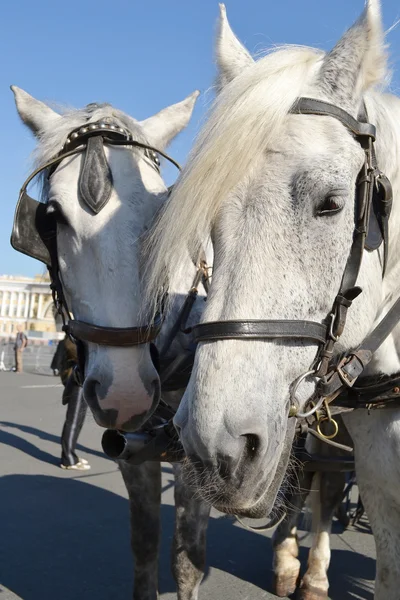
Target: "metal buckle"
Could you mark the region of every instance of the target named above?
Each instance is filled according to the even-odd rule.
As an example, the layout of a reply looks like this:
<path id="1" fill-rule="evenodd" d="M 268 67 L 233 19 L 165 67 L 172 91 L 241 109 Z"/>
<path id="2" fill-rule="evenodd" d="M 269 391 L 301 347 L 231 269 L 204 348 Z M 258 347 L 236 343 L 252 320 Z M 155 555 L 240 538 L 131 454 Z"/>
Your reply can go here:
<path id="1" fill-rule="evenodd" d="M 355 354 L 345 355 L 339 362 L 335 370 L 338 374 L 341 380 L 347 387 L 352 388 L 355 383 L 358 377 L 359 376 L 351 378 L 349 373 L 343 370 L 343 367 L 350 363 L 354 359 L 359 360 L 358 359 Z"/>

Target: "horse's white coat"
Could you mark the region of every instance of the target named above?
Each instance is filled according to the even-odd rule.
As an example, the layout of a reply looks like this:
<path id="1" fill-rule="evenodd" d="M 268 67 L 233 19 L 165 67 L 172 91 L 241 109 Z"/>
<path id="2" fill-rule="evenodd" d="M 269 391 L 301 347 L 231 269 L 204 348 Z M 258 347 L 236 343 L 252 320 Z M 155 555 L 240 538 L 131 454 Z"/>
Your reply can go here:
<path id="1" fill-rule="evenodd" d="M 330 117 L 287 115 L 296 97 L 308 96 L 334 103 L 356 116 L 364 97 L 371 122 L 377 125 L 377 154 L 379 165 L 392 182 L 394 193 L 388 269 L 382 282 L 381 252 L 365 253 L 358 284 L 364 289 L 353 305 L 337 351 L 357 346 L 400 294 L 400 167 L 400 100 L 371 88 L 385 78 L 385 52 L 379 0 L 368 0 L 365 12 L 328 55 L 305 48 L 281 48 L 253 64 L 229 28 L 222 9 L 218 50 L 220 94 L 170 202 L 152 236 L 154 246 L 149 288 L 151 292 L 179 271 L 180 257 L 187 246 L 195 253 L 199 241 L 212 232 L 215 257 L 212 287 L 204 315 L 204 321 L 232 319 L 302 319 L 321 321 L 328 315 L 339 286 L 352 239 L 355 183 L 364 158 L 362 149 L 340 122 Z M 186 451 L 209 467 L 200 477 L 220 509 L 255 513 L 271 509 L 287 465 L 287 447 L 294 433 L 287 416 L 290 382 L 308 369 L 316 353 L 315 346 L 253 341 L 229 340 L 199 346 L 191 381 L 176 419 Z M 400 410 L 394 409 L 369 413 L 359 410 L 345 418 L 354 441 L 358 483 L 373 529 L 377 546 L 376 600 L 397 600 L 399 596 L 400 560 Z M 400 370 L 398 351 L 400 340 L 398 327 L 377 353 L 369 373 L 392 373 Z M 250 434 L 258 438 L 257 456 L 244 462 L 243 436 Z M 337 215 L 317 217 L 316 210 L 329 198 L 342 208 Z"/>
<path id="2" fill-rule="evenodd" d="M 113 176 L 113 189 L 108 204 L 95 216 L 82 202 L 77 193 L 82 154 L 64 160 L 51 177 L 50 182 L 44 181 L 44 195 L 47 201 L 54 204 L 57 212 L 63 216 L 65 223 L 59 223 L 57 242 L 62 281 L 69 306 L 75 318 L 100 326 L 127 327 L 142 325 L 140 311 L 141 298 L 142 240 L 166 197 L 166 186 L 160 175 L 141 149 L 118 147 L 106 147 L 106 154 Z M 141 123 L 108 105 L 91 105 L 81 110 L 73 110 L 60 115 L 22 90 L 13 87 L 19 115 L 40 140 L 35 155 L 37 165 L 41 165 L 58 154 L 71 130 L 82 125 L 99 121 L 111 122 L 129 130 L 135 139 L 153 145 L 161 150 L 186 126 L 190 118 L 198 92 Z M 149 354 L 149 345 L 127 348 L 117 348 L 89 344 L 85 373 L 85 395 L 100 425 L 111 425 L 103 411 L 119 411 L 115 426 L 121 429 L 134 415 L 145 419 L 159 395 L 159 378 Z M 188 256 L 188 269 L 178 284 L 178 292 L 186 284 L 189 289 L 194 268 Z M 95 390 L 88 388 L 88 382 L 94 382 Z M 97 396 L 98 407 L 92 397 Z"/>

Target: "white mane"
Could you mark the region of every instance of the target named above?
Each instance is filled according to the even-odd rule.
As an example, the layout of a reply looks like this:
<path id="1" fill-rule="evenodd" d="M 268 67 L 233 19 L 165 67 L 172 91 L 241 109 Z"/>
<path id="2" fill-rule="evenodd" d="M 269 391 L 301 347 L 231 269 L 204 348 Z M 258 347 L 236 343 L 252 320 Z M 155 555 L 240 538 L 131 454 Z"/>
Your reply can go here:
<path id="1" fill-rule="evenodd" d="M 209 118 L 190 155 L 187 166 L 150 237 L 148 248 L 147 290 L 145 306 L 151 305 L 155 296 L 154 291 L 171 284 L 188 249 L 192 256 L 198 256 L 200 244 L 207 238 L 222 201 L 249 172 L 255 159 L 273 145 L 280 133 L 286 117 L 296 99 L 300 96 L 316 71 L 316 67 L 324 54 L 318 50 L 295 46 L 287 46 L 273 51 L 246 69 L 220 92 Z"/>

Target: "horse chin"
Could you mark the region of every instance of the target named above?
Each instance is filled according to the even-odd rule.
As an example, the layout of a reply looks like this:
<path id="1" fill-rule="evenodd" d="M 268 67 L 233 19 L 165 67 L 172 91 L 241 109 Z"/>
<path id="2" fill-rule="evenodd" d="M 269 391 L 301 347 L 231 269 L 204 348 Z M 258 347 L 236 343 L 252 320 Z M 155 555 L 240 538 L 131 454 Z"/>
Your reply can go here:
<path id="1" fill-rule="evenodd" d="M 194 489 L 196 493 L 218 510 L 226 514 L 232 514 L 240 517 L 255 518 L 275 517 L 278 511 L 282 510 L 282 500 L 288 479 L 288 475 L 292 469 L 288 468 L 293 439 L 290 432 L 286 437 L 284 447 L 272 477 L 265 479 L 256 476 L 249 479 L 244 478 L 239 487 L 228 480 L 221 478 L 215 466 L 200 466 L 198 462 L 187 458 L 183 467 L 183 473 L 186 483 Z"/>
<path id="2" fill-rule="evenodd" d="M 283 486 L 283 477 L 275 477 L 272 482 L 266 482 L 258 487 L 256 496 L 250 503 L 248 499 L 244 505 L 243 499 L 232 497 L 227 503 L 228 497 L 223 504 L 218 502 L 212 503 L 215 508 L 221 512 L 228 514 L 233 514 L 239 517 L 243 517 L 257 519 L 274 517 L 281 507 L 281 503 L 279 499 L 281 490 Z"/>
<path id="3" fill-rule="evenodd" d="M 276 498 L 272 503 L 266 499 L 258 502 L 253 506 L 245 508 L 241 507 L 227 506 L 215 504 L 212 506 L 221 512 L 243 518 L 259 519 L 266 518 L 273 518 L 278 510 Z"/>

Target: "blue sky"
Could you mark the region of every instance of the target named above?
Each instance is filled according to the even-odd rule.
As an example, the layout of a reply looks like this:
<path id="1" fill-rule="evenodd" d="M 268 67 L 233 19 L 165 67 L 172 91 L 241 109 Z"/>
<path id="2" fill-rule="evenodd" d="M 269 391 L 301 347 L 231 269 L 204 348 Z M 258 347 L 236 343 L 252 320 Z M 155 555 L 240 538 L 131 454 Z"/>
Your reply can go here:
<path id="1" fill-rule="evenodd" d="M 65 2 L 50 0 L 16 0 L 3 2 L 0 10 L 2 26 L 0 41 L 2 64 L 0 75 L 0 112 L 2 120 L 1 169 L 0 274 L 33 275 L 43 271 L 41 264 L 12 250 L 9 243 L 12 220 L 20 186 L 29 172 L 29 156 L 34 147 L 34 140 L 18 119 L 9 85 L 16 84 L 38 98 L 77 107 L 93 102 L 109 102 L 138 119 L 146 118 L 165 106 L 180 100 L 197 88 L 201 92 L 191 125 L 170 147 L 171 155 L 183 163 L 212 98 L 210 90 L 214 76 L 213 50 L 215 25 L 218 14 L 218 0 L 69 0 Z M 293 43 L 329 49 L 362 11 L 363 0 L 225 0 L 231 27 L 252 53 L 256 53 L 272 44 Z M 395 93 L 400 91 L 400 26 L 388 35 L 391 48 L 391 65 L 395 73 L 391 88 Z M 399 0 L 383 0 L 384 22 L 387 29 L 400 18 Z"/>

